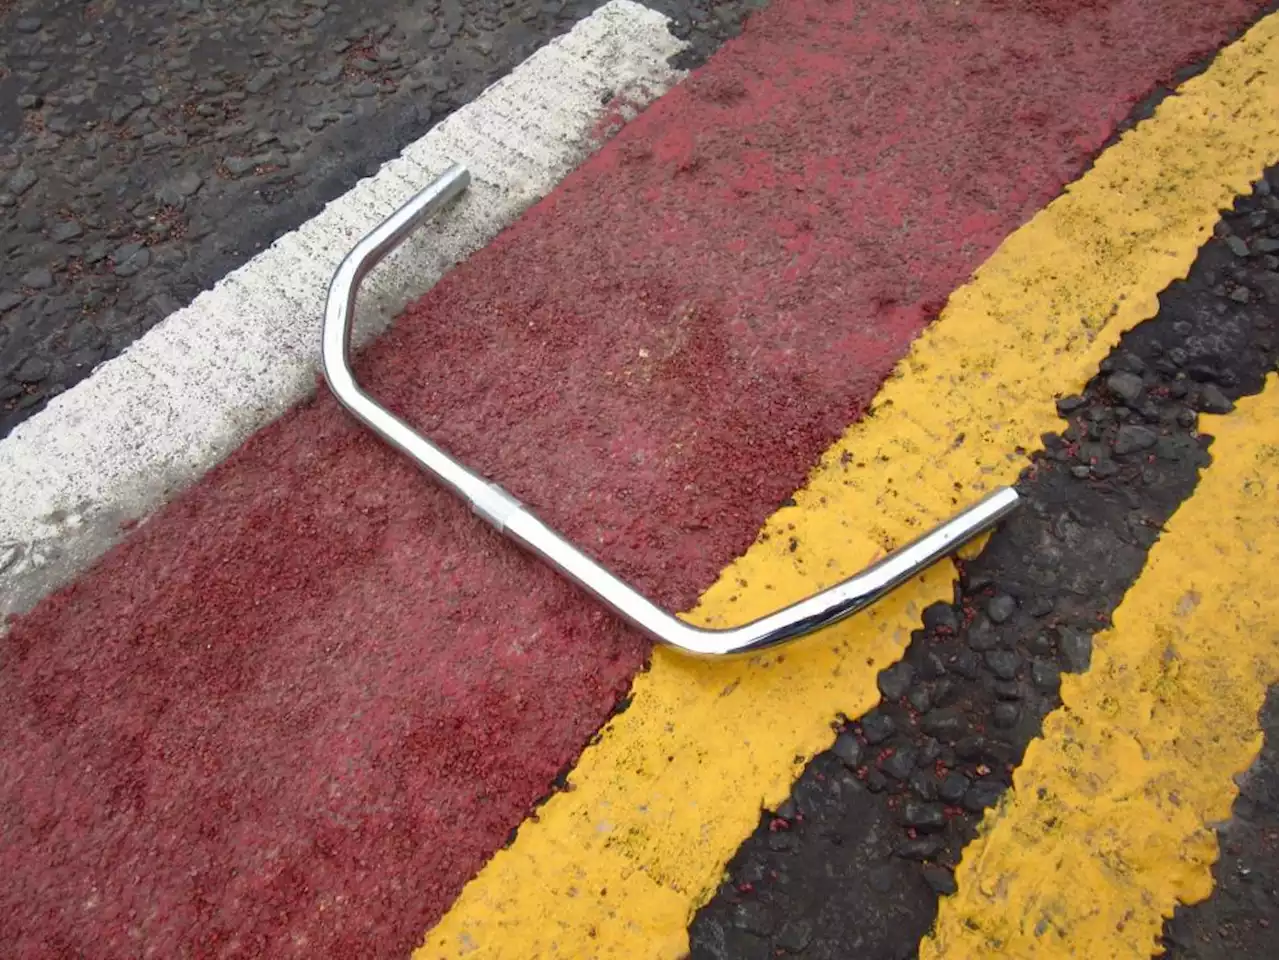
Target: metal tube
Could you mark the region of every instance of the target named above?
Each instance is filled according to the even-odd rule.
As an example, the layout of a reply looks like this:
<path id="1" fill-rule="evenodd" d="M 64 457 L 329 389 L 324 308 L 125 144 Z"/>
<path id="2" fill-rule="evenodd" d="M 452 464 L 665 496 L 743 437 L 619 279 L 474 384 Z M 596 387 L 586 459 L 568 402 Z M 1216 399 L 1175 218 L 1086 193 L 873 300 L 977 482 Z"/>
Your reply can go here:
<path id="1" fill-rule="evenodd" d="M 505 490 L 468 469 L 370 397 L 355 381 L 350 362 L 350 333 L 357 289 L 367 273 L 414 229 L 465 189 L 471 180 L 465 168 L 455 165 L 360 240 L 342 262 L 330 283 L 322 334 L 322 368 L 327 381 L 340 403 L 359 420 L 464 499 L 496 529 L 529 550 L 650 637 L 689 653 L 713 656 L 747 653 L 783 643 L 835 623 L 875 602 L 896 587 L 994 525 L 1018 506 L 1018 494 L 1011 488 L 998 489 L 958 515 L 852 577 L 792 605 L 744 625 L 726 629 L 705 629 L 686 623 L 656 605 L 551 529 Z"/>

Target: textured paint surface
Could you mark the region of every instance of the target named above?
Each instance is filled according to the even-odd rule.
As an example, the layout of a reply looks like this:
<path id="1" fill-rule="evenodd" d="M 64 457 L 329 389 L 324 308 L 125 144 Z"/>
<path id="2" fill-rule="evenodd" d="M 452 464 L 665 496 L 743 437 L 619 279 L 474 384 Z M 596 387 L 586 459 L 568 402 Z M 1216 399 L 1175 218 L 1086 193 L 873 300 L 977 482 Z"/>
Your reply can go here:
<path id="1" fill-rule="evenodd" d="M 1271 15 L 1107 153 L 1064 195 L 1007 240 L 918 341 L 877 398 L 872 416 L 855 425 L 826 455 L 792 505 L 774 515 L 749 553 L 728 567 L 691 615 L 698 622 L 729 623 L 745 620 L 838 580 L 995 485 L 1012 481 L 1026 461 L 1014 449 L 1036 447 L 1040 433 L 1059 427 L 1053 394 L 1077 391 L 1124 330 L 1156 313 L 1158 292 L 1186 273 L 1222 209 L 1276 156 L 1276 17 Z M 876 674 L 900 656 L 926 605 L 951 596 L 951 566 L 944 563 L 863 614 L 779 653 L 731 663 L 697 663 L 660 649 L 633 687 L 631 707 L 607 725 L 600 743 L 587 749 L 569 778 L 571 790 L 547 801 L 509 849 L 498 852 L 427 939 L 418 957 L 679 957 L 687 950 L 686 922 L 719 882 L 723 865 L 758 822 L 760 810 L 776 808 L 806 760 L 832 742 L 835 715 L 858 716 L 877 701 Z"/>
<path id="2" fill-rule="evenodd" d="M 1001 956 L 1020 958 L 1128 958 L 1156 953 L 1162 926 L 1178 902 L 1191 903 L 1209 896 L 1218 847 L 1213 825 L 1228 818 L 1237 790 L 1233 778 L 1251 764 L 1263 739 L 1256 720 L 1268 687 L 1277 679 L 1277 426 L 1277 381 L 1273 374 L 1264 393 L 1244 400 L 1228 417 L 1202 417 L 1202 430 L 1213 436 L 1212 461 L 1192 498 L 1177 511 L 1151 551 L 1146 569 L 1116 612 L 1113 627 L 1096 636 L 1090 671 L 1063 679 L 1061 707 L 1046 719 L 1042 738 L 1033 741 L 1014 777 L 1014 792 L 986 814 L 980 836 L 967 850 L 957 872 L 958 893 L 942 901 L 936 929 L 920 950 L 923 960 Z"/>
<path id="3" fill-rule="evenodd" d="M 866 405 L 936 307 L 1005 237 L 1071 180 L 1134 100 L 1185 62 L 1214 50 L 1258 5 L 1121 1 L 1065 18 L 1054 8 L 781 0 L 706 69 L 653 106 L 520 222 L 441 281 L 359 364 L 370 389 L 667 605 L 689 607 Z M 462 505 L 353 422 L 323 393 L 262 432 L 105 558 L 93 572 L 13 623 L 0 679 L 0 807 L 7 843 L 0 851 L 0 937 L 24 954 L 120 955 L 143 941 L 158 952 L 342 956 L 407 952 L 611 712 L 649 648 L 557 576 L 496 537 Z M 956 389 L 941 436 L 901 425 L 891 441 L 918 445 L 916 461 L 895 460 L 905 484 L 918 462 L 927 509 L 887 511 L 872 538 L 899 537 L 953 506 L 929 487 L 946 471 L 937 443 L 987 469 L 1040 420 L 992 424 L 1001 383 L 1017 400 L 1063 376 L 1073 352 L 1035 367 L 1028 384 L 991 376 L 1007 351 L 1051 355 L 1053 344 L 1020 344 L 1022 301 L 1009 300 L 950 337 L 980 352 Z M 1211 208 L 1256 171 L 1239 169 L 1241 144 L 1226 132 L 1212 184 L 1154 204 L 1137 227 L 1162 237 L 1167 215 L 1207 229 Z M 1131 285 L 1153 255 L 1166 272 L 1183 261 L 1149 250 L 1145 233 L 1117 277 Z M 922 375 L 910 380 L 931 411 L 952 384 Z M 689 668 L 718 691 L 743 667 Z M 829 536 L 835 572 L 866 554 Z M 880 489 L 885 473 L 861 474 L 851 462 L 850 490 Z M 1077 305 L 1100 326 L 1112 303 Z M 899 650 L 895 624 L 873 658 Z M 1093 330 L 1074 321 L 1059 332 L 1084 341 Z M 873 512 L 846 516 L 860 530 Z M 974 497 L 981 475 L 954 498 Z"/>

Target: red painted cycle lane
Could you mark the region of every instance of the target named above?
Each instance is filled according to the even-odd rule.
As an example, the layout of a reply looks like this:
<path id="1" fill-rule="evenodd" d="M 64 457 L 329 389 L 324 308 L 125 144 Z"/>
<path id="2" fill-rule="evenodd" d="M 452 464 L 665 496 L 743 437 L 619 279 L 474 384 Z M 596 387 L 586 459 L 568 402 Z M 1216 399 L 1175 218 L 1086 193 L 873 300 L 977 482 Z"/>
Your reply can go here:
<path id="1" fill-rule="evenodd" d="M 779 0 L 700 72 L 651 108 L 498 241 L 452 273 L 359 362 L 363 379 L 387 402 L 667 605 L 686 608 L 798 484 L 823 448 L 860 413 L 912 338 L 999 241 L 1074 178 L 1135 101 L 1182 66 L 1216 49 L 1260 10 L 1259 2 L 987 3 Z M 325 393 L 264 431 L 78 582 L 12 625 L 0 666 L 0 871 L 0 942 L 10 956 L 392 956 L 407 952 L 601 723 L 644 660 L 646 645 L 553 575 L 492 534 L 464 508 L 348 419 Z"/>

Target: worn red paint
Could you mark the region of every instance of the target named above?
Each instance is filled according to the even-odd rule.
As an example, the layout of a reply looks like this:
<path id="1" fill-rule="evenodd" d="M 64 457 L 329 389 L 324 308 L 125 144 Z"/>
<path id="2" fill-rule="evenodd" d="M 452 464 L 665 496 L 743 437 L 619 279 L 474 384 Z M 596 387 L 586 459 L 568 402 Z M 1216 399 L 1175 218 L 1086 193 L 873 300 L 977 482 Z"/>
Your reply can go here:
<path id="1" fill-rule="evenodd" d="M 801 481 L 817 455 L 859 413 L 936 306 L 1012 231 L 1080 171 L 1133 101 L 1242 25 L 1259 3 L 1121 0 L 1108 4 L 780 0 L 704 70 L 643 115 L 525 220 L 449 277 L 361 362 L 363 377 L 392 405 L 668 605 L 685 608 Z M 0 670 L 1 939 L 9 956 L 229 955 L 389 956 L 406 953 L 602 721 L 644 658 L 647 645 L 544 568 L 520 554 L 347 418 L 324 394 L 261 434 L 73 587 L 13 626 Z"/>

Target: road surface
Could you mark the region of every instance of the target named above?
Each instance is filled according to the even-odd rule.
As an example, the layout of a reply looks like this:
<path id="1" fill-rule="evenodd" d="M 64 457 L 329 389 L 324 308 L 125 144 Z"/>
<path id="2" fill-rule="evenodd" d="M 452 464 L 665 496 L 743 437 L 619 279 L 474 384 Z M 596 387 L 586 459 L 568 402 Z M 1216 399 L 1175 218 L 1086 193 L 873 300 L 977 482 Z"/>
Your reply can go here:
<path id="1" fill-rule="evenodd" d="M 39 50 L 78 44 L 56 4 L 8 8 L 16 132 L 6 148 L 7 248 L 21 253 L 0 343 L 20 385 L 0 448 L 1 680 L 1 941 L 12 956 L 1080 956 L 1245 956 L 1274 954 L 1276 600 L 1276 13 L 1259 3 L 956 4 L 775 0 L 738 26 L 741 6 L 698 17 L 621 1 L 571 10 L 413 8 L 387 31 L 316 3 L 284 16 L 311 58 L 270 54 L 308 78 L 331 50 L 352 119 L 331 121 L 351 147 L 327 168 L 311 143 L 235 172 L 223 156 L 184 198 L 135 213 L 160 225 L 209 219 L 204 238 L 88 222 L 128 194 L 104 190 L 50 219 L 51 180 L 91 130 L 66 91 L 45 92 Z M 1017 483 L 1026 504 L 984 544 L 910 582 L 872 610 L 788 648 L 733 662 L 694 661 L 651 645 L 495 532 L 346 415 L 315 378 L 324 284 L 353 241 L 453 161 L 472 168 L 475 186 L 370 282 L 357 370 L 380 399 L 669 608 L 705 624 L 739 623 L 833 583 L 1002 483 Z M 146 38 L 213 31 L 172 70 L 221 104 L 218 124 L 251 107 L 278 117 L 280 144 L 297 109 L 268 79 L 238 88 L 196 58 L 242 73 L 230 27 L 215 5 L 139 13 L 91 8 L 106 57 L 155 70 Z M 163 119 L 168 87 L 112 122 L 199 166 L 213 155 Z M 132 278 L 177 252 L 208 267 L 143 319 Z M 420 90 L 488 42 L 489 52 L 438 114 Z M 107 330 L 98 306 L 130 315 L 72 376 L 68 351 L 82 329 Z M 392 137 L 372 134 L 407 109 L 419 119 Z M 156 191 L 159 174 L 142 163 L 135 187 Z M 94 261 L 97 232 L 121 244 Z M 83 299 L 109 285 L 115 308 Z"/>

